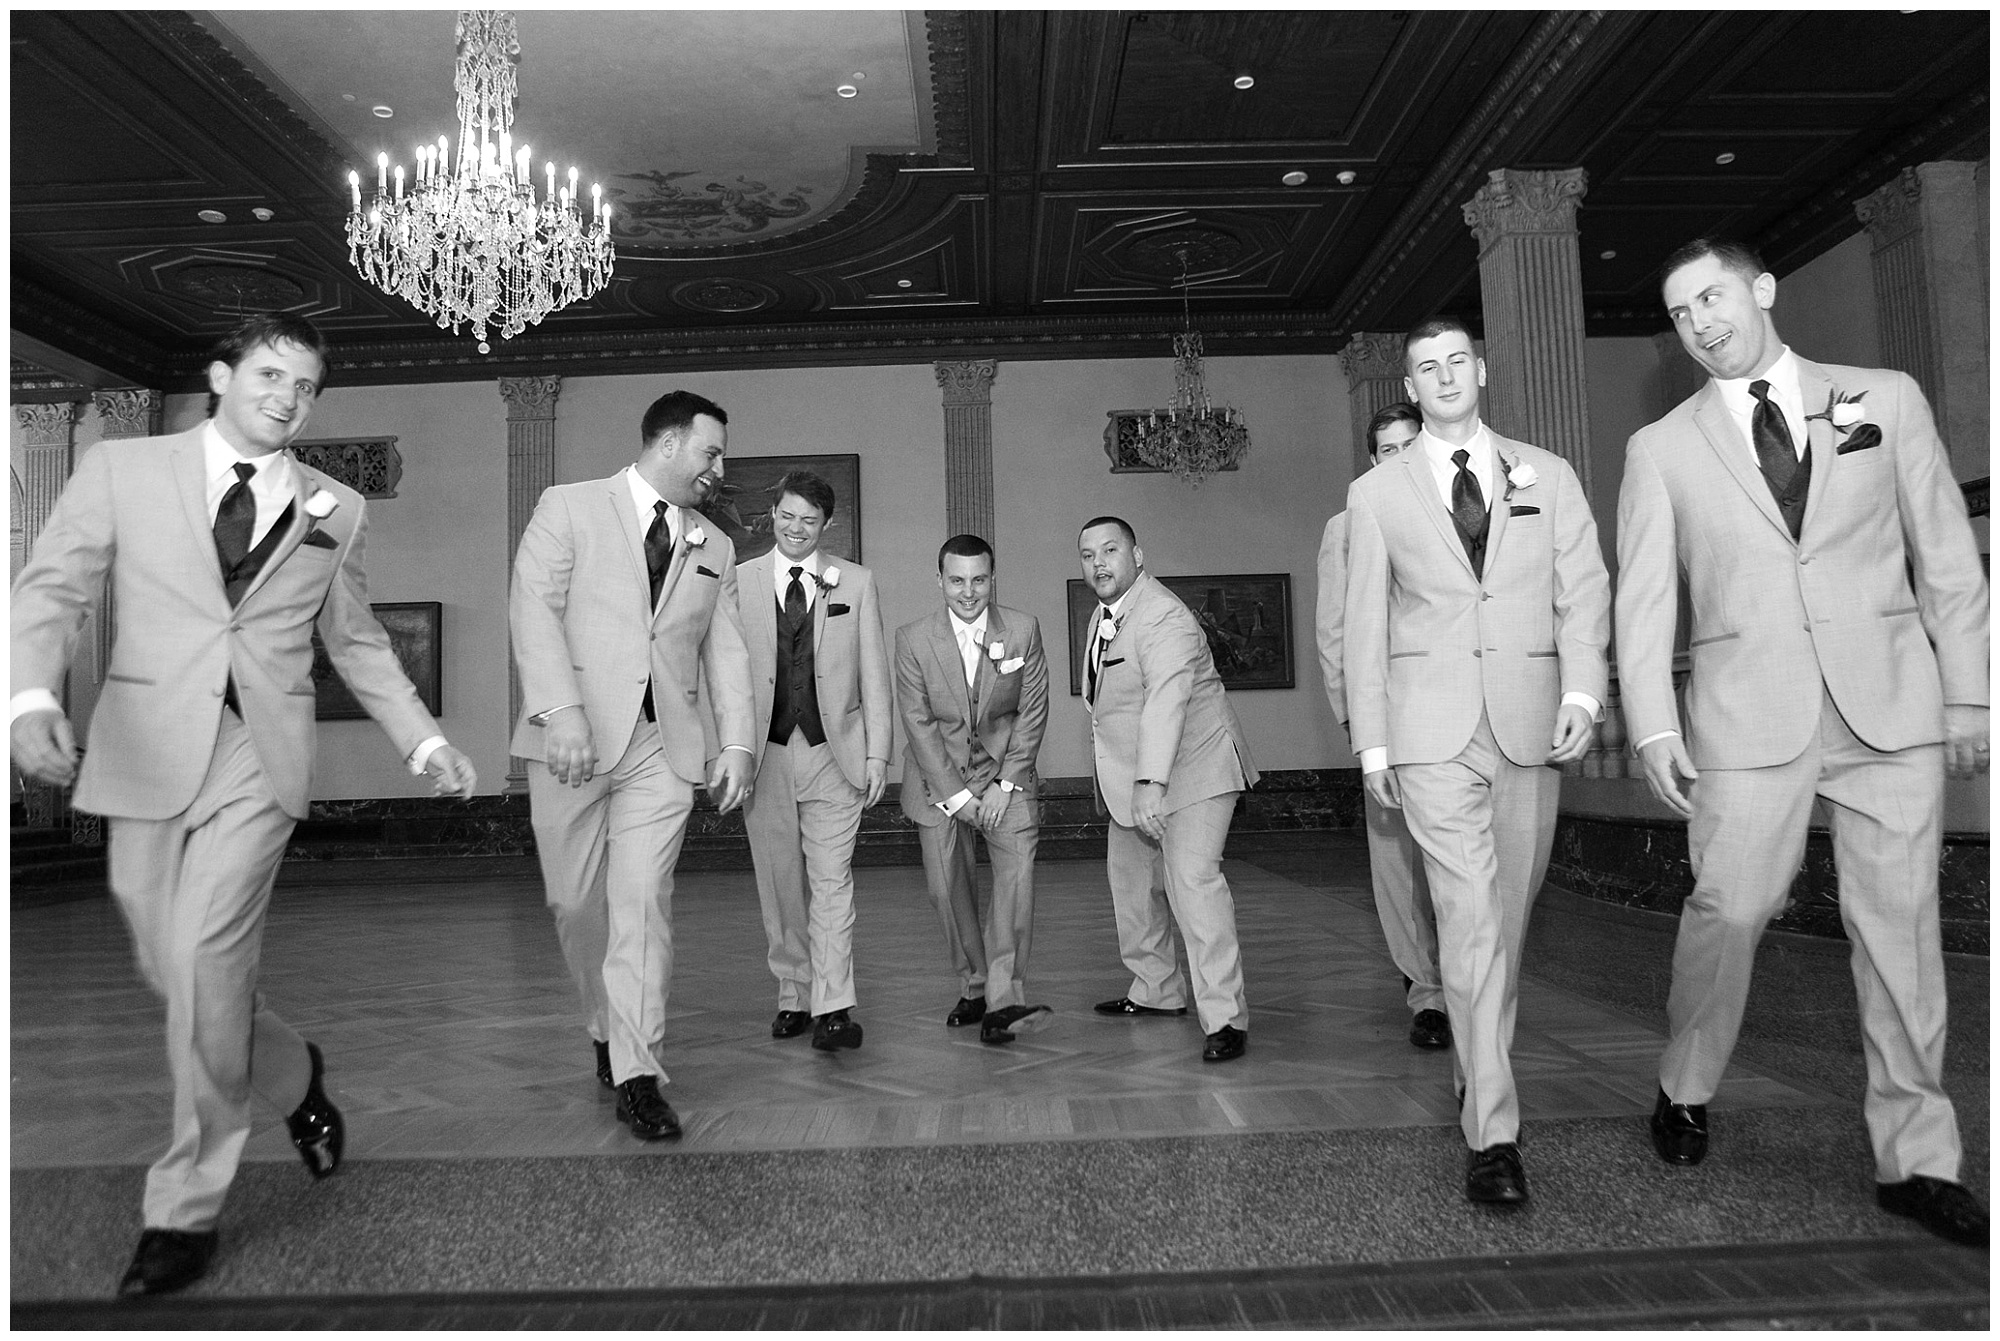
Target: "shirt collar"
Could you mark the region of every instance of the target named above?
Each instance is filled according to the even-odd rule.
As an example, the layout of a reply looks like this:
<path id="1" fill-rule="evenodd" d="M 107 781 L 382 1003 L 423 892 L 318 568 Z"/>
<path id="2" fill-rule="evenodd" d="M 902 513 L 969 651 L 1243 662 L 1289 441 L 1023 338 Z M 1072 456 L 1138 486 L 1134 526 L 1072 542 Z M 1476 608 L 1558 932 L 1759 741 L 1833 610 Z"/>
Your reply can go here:
<path id="1" fill-rule="evenodd" d="M 955 637 L 961 636 L 969 630 L 976 639 L 983 640 L 987 630 L 987 617 L 990 610 L 990 606 L 974 620 L 968 623 L 960 619 L 955 612 L 947 608 L 946 612 L 951 621 Z"/>
<path id="2" fill-rule="evenodd" d="M 1739 414 L 1747 415 L 1754 410 L 1755 398 L 1749 389 L 1753 380 L 1768 381 L 1772 392 L 1784 405 L 1797 406 L 1802 405 L 1798 359 L 1786 345 L 1777 360 L 1759 378 L 1712 379 L 1728 405 Z"/>
<path id="3" fill-rule="evenodd" d="M 236 464 L 250 464 L 257 473 L 252 482 L 254 486 L 275 488 L 285 483 L 288 476 L 283 464 L 289 458 L 283 449 L 256 457 L 244 457 L 222 436 L 213 419 L 204 423 L 203 445 L 205 464 L 205 479 L 212 484 L 232 475 Z"/>
<path id="4" fill-rule="evenodd" d="M 1471 437 L 1463 444 L 1453 444 L 1433 435 L 1427 427 L 1420 431 L 1419 443 L 1435 469 L 1456 470 L 1456 465 L 1452 460 L 1453 454 L 1462 448 L 1468 452 L 1469 464 L 1476 474 L 1490 475 L 1489 465 L 1494 453 L 1492 440 L 1482 419 L 1477 425 Z"/>
<path id="5" fill-rule="evenodd" d="M 1143 568 L 1131 587 L 1115 601 L 1104 608 L 1108 611 L 1108 615 L 1114 622 L 1121 617 L 1123 610 L 1145 574 Z"/>
<path id="6" fill-rule="evenodd" d="M 782 583 L 789 580 L 791 566 L 800 566 L 803 570 L 803 575 L 817 575 L 822 571 L 823 563 L 821 550 L 816 549 L 802 560 L 797 561 L 789 560 L 774 546 L 772 553 L 774 561 L 774 572 Z"/>
<path id="7" fill-rule="evenodd" d="M 631 496 L 642 520 L 642 526 L 649 526 L 657 504 L 666 500 L 646 481 L 635 466 L 628 466 L 626 470 Z M 666 515 L 669 529 L 678 536 L 684 530 L 682 510 L 679 506 L 668 502 Z"/>

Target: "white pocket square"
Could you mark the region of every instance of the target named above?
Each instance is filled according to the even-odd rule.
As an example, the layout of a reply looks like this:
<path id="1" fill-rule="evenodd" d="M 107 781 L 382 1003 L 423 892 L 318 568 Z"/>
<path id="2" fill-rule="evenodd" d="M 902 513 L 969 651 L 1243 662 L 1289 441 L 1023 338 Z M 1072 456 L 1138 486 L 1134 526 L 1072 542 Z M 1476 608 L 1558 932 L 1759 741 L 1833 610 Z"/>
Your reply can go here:
<path id="1" fill-rule="evenodd" d="M 1025 665 L 1025 657 L 1019 657 L 1000 662 L 999 673 L 1003 675 L 1015 673 Z"/>

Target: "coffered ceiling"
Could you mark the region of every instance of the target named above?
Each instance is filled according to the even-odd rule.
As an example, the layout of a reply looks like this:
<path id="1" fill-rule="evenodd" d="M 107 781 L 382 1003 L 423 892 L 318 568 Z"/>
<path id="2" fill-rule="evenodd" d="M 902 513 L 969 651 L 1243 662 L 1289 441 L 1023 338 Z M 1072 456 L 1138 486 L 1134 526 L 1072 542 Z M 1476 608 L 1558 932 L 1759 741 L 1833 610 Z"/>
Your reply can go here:
<path id="1" fill-rule="evenodd" d="M 449 12 L 271 11 L 17 11 L 12 14 L 12 314 L 16 397 L 89 366 L 141 385 L 193 388 L 204 348 L 244 308 L 306 313 L 333 338 L 342 382 L 451 380 L 548 371 L 630 371 L 992 357 L 1162 356 L 1181 319 L 1183 258 L 1194 315 L 1215 354 L 1331 352 L 1357 330 L 1398 330 L 1436 310 L 1478 321 L 1478 258 L 1460 209 L 1494 168 L 1582 167 L 1590 178 L 1580 217 L 1584 302 L 1592 335 L 1663 330 L 1653 270 L 1667 250 L 1701 231 L 1726 230 L 1757 244 L 1781 276 L 1858 230 L 1851 203 L 1915 162 L 1987 153 L 1989 18 L 1983 11 L 1018 11 L 522 11 L 518 130 L 542 157 L 575 164 L 616 203 L 617 275 L 604 292 L 485 354 L 359 280 L 346 255 L 347 172 L 456 130 Z"/>

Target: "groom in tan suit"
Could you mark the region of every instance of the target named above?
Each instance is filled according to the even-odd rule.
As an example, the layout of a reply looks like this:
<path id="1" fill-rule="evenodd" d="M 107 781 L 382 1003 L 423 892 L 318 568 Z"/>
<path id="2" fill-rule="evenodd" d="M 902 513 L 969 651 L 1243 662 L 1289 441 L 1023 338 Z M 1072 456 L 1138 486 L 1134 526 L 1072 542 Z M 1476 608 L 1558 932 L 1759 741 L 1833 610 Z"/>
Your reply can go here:
<path id="1" fill-rule="evenodd" d="M 813 1028 L 812 1046 L 822 1052 L 860 1047 L 864 1030 L 850 1015 L 857 1002 L 852 968 L 853 900 L 852 856 L 863 811 L 882 797 L 891 747 L 891 689 L 873 573 L 854 562 L 831 562 L 818 547 L 838 501 L 830 485 L 816 474 L 799 469 L 780 479 L 771 513 L 775 549 L 739 566 L 737 595 L 751 662 L 758 786 L 745 813 L 767 939 L 768 963 L 779 984 L 779 1008 L 770 1032 L 784 1039 Z"/>
<path id="2" fill-rule="evenodd" d="M 1682 912 L 1652 1135 L 1667 1163 L 1696 1164 L 1707 1151 L 1706 1110 L 1736 1043 L 1758 941 L 1799 869 L 1815 796 L 1827 801 L 1867 1059 L 1866 1119 L 1874 1147 L 1878 1204 L 1957 1242 L 1987 1243 L 1987 1213 L 1957 1180 L 1962 1153 L 1953 1107 L 1941 1084 L 1946 1007 L 1937 902 L 1944 772 L 1967 778 L 1988 770 L 1988 592 L 1963 500 L 1921 391 L 1902 372 L 1812 364 L 1784 346 L 1771 319 L 1778 283 L 1753 252 L 1735 243 L 1697 238 L 1662 267 L 1664 305 L 1686 349 L 1712 378 L 1698 393 L 1631 438 L 1620 496 L 1618 630 L 1621 682 L 1629 729 L 1655 796 L 1689 821 L 1690 863 L 1697 883 Z M 1692 603 L 1685 739 L 1671 679 L 1679 575 L 1685 574 Z"/>
<path id="3" fill-rule="evenodd" d="M 671 918 L 674 871 L 697 785 L 704 785 L 723 814 L 743 800 L 753 773 L 748 665 L 734 601 L 734 549 L 729 537 L 694 511 L 720 485 L 727 442 L 726 413 L 711 400 L 676 390 L 657 399 L 642 418 L 638 460 L 612 477 L 559 486 L 544 492 L 516 550 L 509 625 L 522 689 L 522 716 L 510 745 L 514 756 L 543 763 L 529 768 L 531 813 L 546 894 L 594 1046 L 597 1079 L 617 1091 L 616 1116 L 641 1140 L 677 1139 L 680 1120 L 659 1090 L 674 947 Z"/>
<path id="4" fill-rule="evenodd" d="M 898 628 L 894 641 L 897 700 L 906 740 L 900 800 L 905 815 L 917 824 L 929 890 L 940 914 L 951 964 L 959 979 L 961 996 L 946 1018 L 948 1028 L 980 1023 L 982 1042 L 1004 1044 L 1051 1021 L 1050 1008 L 1026 1003 L 1025 977 L 1031 937 L 1039 809 L 1034 765 L 1048 714 L 1048 679 L 1039 625 L 1033 616 L 992 603 L 994 551 L 979 535 L 961 534 L 946 539 L 937 556 L 945 608 Z M 987 917 L 978 916 L 975 834 L 984 833 L 994 873 Z"/>
<path id="5" fill-rule="evenodd" d="M 109 881 L 148 984 L 164 999 L 174 1102 L 172 1142 L 147 1175 L 143 1233 L 120 1294 L 161 1294 L 203 1275 L 217 1246 L 216 1223 L 250 1129 L 252 1093 L 286 1117 L 291 1137 L 315 1178 L 330 1175 L 341 1161 L 345 1127 L 322 1087 L 323 1056 L 264 1005 L 257 983 L 262 930 L 276 873 L 296 821 L 307 814 L 316 738 L 311 638 L 316 627 L 341 678 L 383 729 L 414 774 L 432 773 L 437 791 L 469 796 L 477 783 L 471 763 L 438 734 L 368 606 L 363 561 L 367 504 L 350 488 L 295 460 L 283 450 L 303 429 L 327 374 L 326 343 L 311 324 L 290 316 L 251 316 L 222 341 L 207 369 L 213 418 L 178 436 L 101 443 L 80 460 L 12 590 L 12 751 L 23 773 L 53 786 L 76 784 L 75 807 L 109 817 Z M 72 729 L 55 696 L 84 620 L 108 575 L 117 612 L 115 640 L 80 775 Z"/>
<path id="6" fill-rule="evenodd" d="M 1406 389 L 1423 411 L 1424 428 L 1412 450 L 1358 479 L 1350 489 L 1345 663 L 1352 736 L 1370 793 L 1383 807 L 1402 808 L 1423 854 L 1436 917 L 1440 966 L 1460 1080 L 1461 1127 L 1469 1147 L 1466 1188 L 1470 1200 L 1504 1206 L 1529 1197 L 1516 1139 L 1520 1119 L 1510 1062 L 1520 958 L 1536 872 L 1546 859 L 1555 819 L 1561 765 L 1585 754 L 1606 689 L 1610 591 L 1589 502 L 1563 458 L 1490 432 L 1477 413 L 1486 370 L 1462 324 L 1436 318 L 1405 337 Z"/>
<path id="7" fill-rule="evenodd" d="M 1122 958 L 1134 977 L 1126 995 L 1094 1006 L 1098 1014 L 1126 1017 L 1184 1016 L 1187 984 L 1176 961 L 1172 931 L 1177 923 L 1187 947 L 1198 1016 L 1205 1036 L 1202 1060 L 1221 1063 L 1242 1056 L 1247 1045 L 1247 1009 L 1231 892 L 1219 867 L 1237 797 L 1259 779 L 1197 618 L 1177 596 L 1148 574 L 1131 525 L 1107 515 L 1086 523 L 1078 538 L 1082 572 L 1100 602 L 1087 630 L 1087 687 L 1098 803 L 1108 813 L 1107 868 Z"/>

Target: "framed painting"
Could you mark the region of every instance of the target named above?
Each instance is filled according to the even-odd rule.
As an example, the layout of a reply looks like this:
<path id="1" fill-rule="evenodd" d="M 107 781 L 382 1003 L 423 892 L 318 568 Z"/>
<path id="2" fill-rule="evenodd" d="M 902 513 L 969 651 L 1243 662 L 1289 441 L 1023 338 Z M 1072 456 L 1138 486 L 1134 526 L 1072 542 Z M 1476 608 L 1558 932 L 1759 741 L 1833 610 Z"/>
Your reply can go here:
<path id="1" fill-rule="evenodd" d="M 1159 578 L 1194 614 L 1205 632 L 1210 653 L 1226 690 L 1295 688 L 1291 574 L 1272 573 Z M 1087 635 L 1097 596 L 1080 577 L 1067 582 L 1071 695 L 1080 697 L 1084 693 Z"/>
<path id="2" fill-rule="evenodd" d="M 833 489 L 836 502 L 834 515 L 822 535 L 821 550 L 828 556 L 862 563 L 860 470 L 858 453 L 727 458 L 722 490 L 699 511 L 731 537 L 739 563 L 761 556 L 775 547 L 769 519 L 776 485 L 789 470 L 805 469 L 821 476 Z"/>
<path id="3" fill-rule="evenodd" d="M 441 634 L 442 606 L 440 602 L 372 603 L 371 609 L 387 633 L 399 664 L 416 689 L 423 704 L 434 717 L 442 716 L 442 657 Z M 365 718 L 369 715 L 347 687 L 335 669 L 316 629 L 312 641 L 314 655 L 312 673 L 316 696 L 316 720 L 348 720 Z"/>

